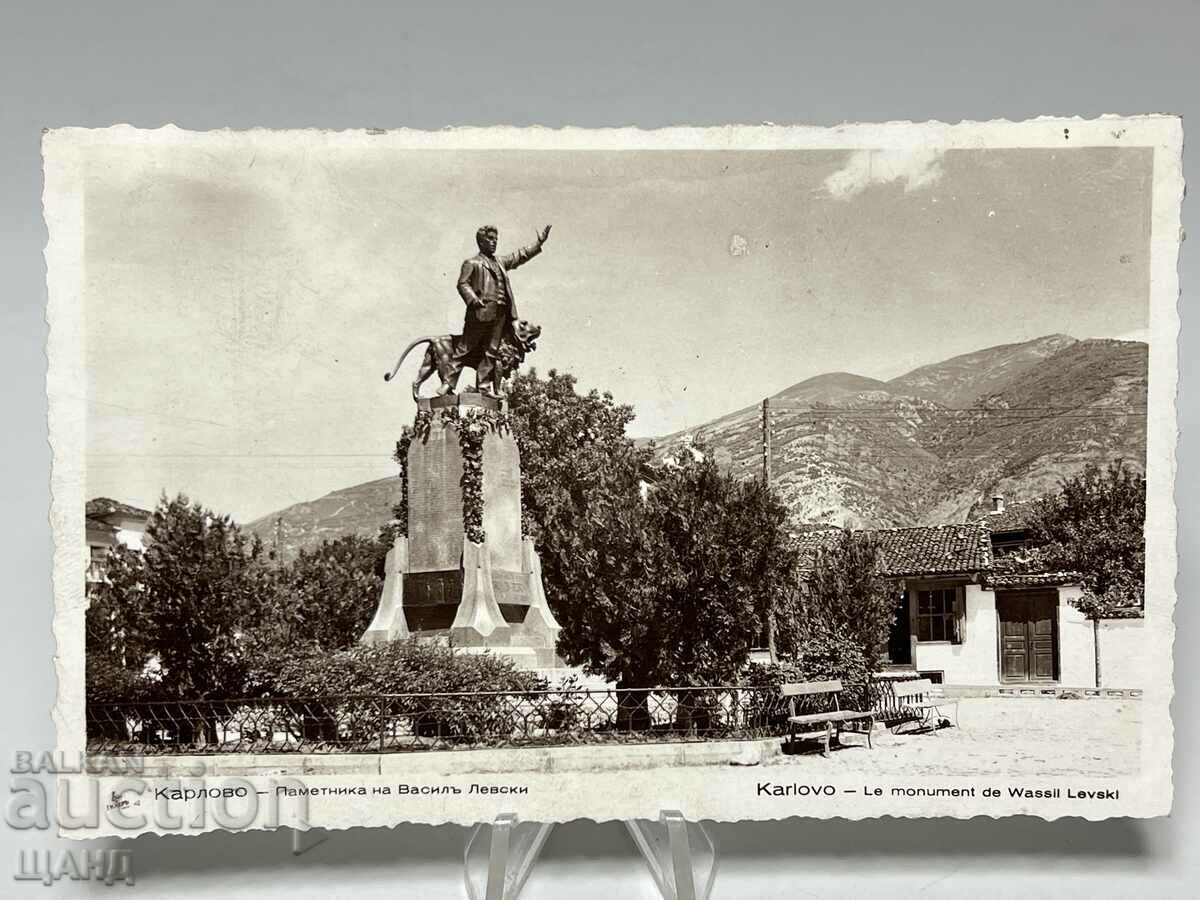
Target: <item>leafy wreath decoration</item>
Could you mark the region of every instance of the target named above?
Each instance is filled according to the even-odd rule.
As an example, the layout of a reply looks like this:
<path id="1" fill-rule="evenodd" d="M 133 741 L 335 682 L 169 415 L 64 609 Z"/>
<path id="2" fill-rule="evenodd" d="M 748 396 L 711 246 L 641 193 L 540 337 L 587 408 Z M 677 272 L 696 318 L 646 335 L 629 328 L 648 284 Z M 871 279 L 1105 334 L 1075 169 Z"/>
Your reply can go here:
<path id="1" fill-rule="evenodd" d="M 412 427 L 405 426 L 399 439 L 396 444 L 393 458 L 400 467 L 401 493 L 400 501 L 393 507 L 392 511 L 395 524 L 395 533 L 404 537 L 408 536 L 409 487 L 408 472 L 408 453 L 413 441 L 419 439 L 424 443 L 428 440 L 433 417 L 431 410 L 418 410 Z"/>
<path id="2" fill-rule="evenodd" d="M 460 482 L 462 497 L 464 531 L 468 539 L 475 544 L 482 544 L 487 537 L 483 524 L 484 503 L 483 494 L 483 444 L 488 433 L 505 433 L 511 428 L 507 413 L 471 407 L 464 413 L 460 407 L 450 407 L 440 411 L 443 425 L 454 427 L 458 435 L 463 467 L 463 473 Z"/>
<path id="3" fill-rule="evenodd" d="M 440 419 L 444 426 L 451 426 L 457 431 L 463 464 L 463 474 L 460 480 L 462 496 L 464 530 L 469 540 L 480 545 L 487 539 L 483 523 L 483 444 L 487 433 L 505 434 L 511 431 L 511 420 L 506 412 L 470 407 L 465 414 L 457 407 L 449 407 L 441 410 Z M 433 411 L 425 409 L 417 411 L 413 426 L 404 428 L 395 448 L 394 458 L 400 468 L 400 477 L 402 484 L 400 501 L 392 508 L 397 534 L 407 537 L 409 502 L 408 453 L 413 441 L 428 442 L 433 420 Z M 527 524 L 523 515 L 522 520 L 522 535 L 527 534 Z"/>

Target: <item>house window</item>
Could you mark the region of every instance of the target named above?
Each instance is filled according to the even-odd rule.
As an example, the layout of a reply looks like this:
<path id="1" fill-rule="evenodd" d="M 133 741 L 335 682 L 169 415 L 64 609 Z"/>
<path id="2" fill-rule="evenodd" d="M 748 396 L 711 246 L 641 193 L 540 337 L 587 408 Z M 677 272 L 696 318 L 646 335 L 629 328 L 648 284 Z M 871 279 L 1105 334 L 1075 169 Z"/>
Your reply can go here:
<path id="1" fill-rule="evenodd" d="M 961 639 L 958 624 L 957 601 L 957 589 L 953 588 L 918 590 L 917 629 L 918 640 L 923 642 L 944 641 L 959 643 Z"/>

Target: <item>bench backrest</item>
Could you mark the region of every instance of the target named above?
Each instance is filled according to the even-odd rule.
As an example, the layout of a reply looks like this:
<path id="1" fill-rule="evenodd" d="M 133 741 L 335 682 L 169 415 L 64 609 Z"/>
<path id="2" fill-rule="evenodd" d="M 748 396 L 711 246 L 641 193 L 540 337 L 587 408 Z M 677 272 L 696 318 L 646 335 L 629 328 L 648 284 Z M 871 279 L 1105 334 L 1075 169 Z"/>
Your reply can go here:
<path id="1" fill-rule="evenodd" d="M 898 681 L 893 683 L 893 690 L 894 696 L 898 699 L 902 699 L 930 694 L 933 692 L 933 684 L 931 680 L 927 679 L 919 679 L 915 680 Z"/>
<path id="2" fill-rule="evenodd" d="M 818 682 L 796 683 L 785 683 L 780 685 L 781 696 L 787 699 L 791 715 L 796 715 L 796 698 L 801 697 L 808 697 L 827 694 L 832 696 L 834 709 L 840 710 L 839 695 L 843 688 L 840 680 Z"/>
<path id="3" fill-rule="evenodd" d="M 779 686 L 782 696 L 798 696 L 815 694 L 841 692 L 843 688 L 840 680 L 800 683 L 786 683 Z"/>

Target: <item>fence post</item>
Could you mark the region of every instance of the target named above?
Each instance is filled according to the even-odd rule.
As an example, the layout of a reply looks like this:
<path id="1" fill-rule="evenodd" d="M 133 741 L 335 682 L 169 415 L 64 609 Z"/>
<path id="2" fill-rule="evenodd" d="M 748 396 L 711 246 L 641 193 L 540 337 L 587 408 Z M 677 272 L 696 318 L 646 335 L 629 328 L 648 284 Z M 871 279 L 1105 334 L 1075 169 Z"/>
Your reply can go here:
<path id="1" fill-rule="evenodd" d="M 379 703 L 378 712 L 379 752 L 383 753 L 384 747 L 385 711 L 387 701 L 381 698 L 378 702 Z"/>

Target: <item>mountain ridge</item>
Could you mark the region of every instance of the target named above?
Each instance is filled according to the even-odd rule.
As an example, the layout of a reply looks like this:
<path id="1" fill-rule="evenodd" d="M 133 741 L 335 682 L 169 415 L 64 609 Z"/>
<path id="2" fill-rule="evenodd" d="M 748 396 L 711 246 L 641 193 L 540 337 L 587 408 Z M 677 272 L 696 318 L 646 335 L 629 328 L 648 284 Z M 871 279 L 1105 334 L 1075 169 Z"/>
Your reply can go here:
<path id="1" fill-rule="evenodd" d="M 999 491 L 1015 502 L 1041 496 L 1088 463 L 1122 458 L 1144 469 L 1147 346 L 1142 342 L 1076 338 L 1056 333 L 1024 342 L 996 345 L 923 366 L 888 381 L 842 372 L 825 373 L 797 382 L 771 396 L 773 484 L 788 504 L 794 524 L 894 527 L 962 521 L 981 499 Z M 399 479 L 391 477 L 345 488 L 259 518 L 247 526 L 271 545 L 280 521 L 284 554 L 349 532 L 372 534 L 389 518 L 400 491 Z M 661 456 L 683 439 L 698 440 L 736 477 L 761 477 L 761 411 L 755 404 L 664 437 L 655 443 Z"/>

